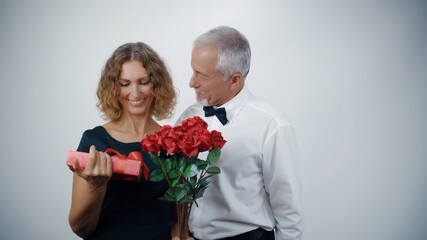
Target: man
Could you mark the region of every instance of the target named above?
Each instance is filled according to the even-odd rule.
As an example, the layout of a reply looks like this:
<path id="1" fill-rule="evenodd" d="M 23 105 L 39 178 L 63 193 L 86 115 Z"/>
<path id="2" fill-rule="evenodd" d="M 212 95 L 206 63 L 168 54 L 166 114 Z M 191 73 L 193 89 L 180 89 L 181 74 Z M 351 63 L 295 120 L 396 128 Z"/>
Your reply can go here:
<path id="1" fill-rule="evenodd" d="M 197 103 L 186 109 L 179 120 L 198 115 L 208 123 L 210 130 L 214 129 L 220 131 L 227 142 L 224 146 L 217 166 L 221 168 L 221 173 L 213 177 L 202 198 L 198 200 L 198 206 L 192 208 L 189 221 L 190 230 L 196 239 L 247 239 L 251 240 L 268 239 L 289 240 L 302 239 L 304 220 L 301 203 L 301 193 L 297 165 L 296 139 L 293 129 L 279 111 L 252 95 L 245 85 L 245 80 L 250 68 L 251 50 L 246 37 L 233 28 L 221 26 L 204 33 L 195 40 L 192 52 L 191 63 L 193 74 L 189 84 L 196 92 Z"/>

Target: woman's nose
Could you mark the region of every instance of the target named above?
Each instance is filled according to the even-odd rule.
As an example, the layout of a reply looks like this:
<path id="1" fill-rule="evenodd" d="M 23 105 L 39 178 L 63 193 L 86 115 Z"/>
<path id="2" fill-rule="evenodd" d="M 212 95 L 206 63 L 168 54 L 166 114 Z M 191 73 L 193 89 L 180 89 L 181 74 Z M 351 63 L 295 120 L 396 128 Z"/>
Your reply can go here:
<path id="1" fill-rule="evenodd" d="M 131 87 L 131 96 L 134 97 L 138 97 L 140 92 L 139 86 L 136 84 L 132 84 Z"/>

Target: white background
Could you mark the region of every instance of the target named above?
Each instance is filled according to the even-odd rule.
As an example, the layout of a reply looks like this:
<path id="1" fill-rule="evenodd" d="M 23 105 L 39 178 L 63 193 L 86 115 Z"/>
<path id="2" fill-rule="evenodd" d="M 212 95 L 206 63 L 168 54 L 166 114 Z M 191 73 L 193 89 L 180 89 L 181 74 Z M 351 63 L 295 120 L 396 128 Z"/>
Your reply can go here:
<path id="1" fill-rule="evenodd" d="M 427 178 L 425 174 L 427 167 L 427 3 L 422 1 L 274 1 L 235 0 L 213 1 L 192 0 L 178 1 L 155 0 L 151 1 L 4 1 L 0 2 L 1 158 L 0 177 L 0 239 L 78 239 L 70 230 L 67 219 L 70 203 L 72 174 L 64 163 L 67 151 L 77 147 L 83 131 L 104 123 L 96 107 L 95 91 L 102 67 L 114 49 L 126 42 L 142 41 L 152 46 L 166 60 L 180 94 L 174 117 L 161 123 L 173 123 L 186 106 L 194 102 L 194 92 L 187 86 L 192 72 L 189 63 L 192 41 L 200 34 L 219 25 L 228 25 L 238 29 L 249 38 L 253 54 L 252 67 L 246 83 L 253 93 L 278 106 L 286 112 L 296 131 L 298 139 L 307 225 L 304 240 L 376 240 L 427 239 Z"/>

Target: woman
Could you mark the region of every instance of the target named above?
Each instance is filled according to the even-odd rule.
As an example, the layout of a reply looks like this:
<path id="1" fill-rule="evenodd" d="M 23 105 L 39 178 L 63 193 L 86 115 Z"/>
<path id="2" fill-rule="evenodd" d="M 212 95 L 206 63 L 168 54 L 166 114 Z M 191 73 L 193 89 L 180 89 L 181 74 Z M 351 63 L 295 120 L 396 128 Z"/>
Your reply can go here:
<path id="1" fill-rule="evenodd" d="M 89 152 L 90 159 L 85 170 L 80 165 L 78 160 L 74 160 L 73 168 L 75 172 L 73 176 L 72 201 L 69 217 L 69 222 L 72 229 L 78 236 L 88 239 L 171 239 L 170 222 L 173 211 L 171 203 L 158 200 L 168 188 L 167 182 L 147 182 L 143 176 L 139 182 L 121 180 L 112 178 L 112 165 L 110 157 L 105 151 L 113 150 L 122 154 L 127 155 L 132 152 L 141 152 L 141 141 L 145 135 L 155 133 L 160 127 L 153 117 L 160 120 L 170 116 L 175 106 L 176 100 L 176 93 L 170 76 L 163 61 L 153 49 L 144 43 L 126 43 L 117 49 L 107 61 L 102 73 L 97 90 L 98 102 L 97 106 L 109 122 L 84 132 L 77 150 L 83 152 Z M 153 171 L 156 167 L 149 159 L 149 155 L 143 152 L 143 159 L 149 170 Z"/>

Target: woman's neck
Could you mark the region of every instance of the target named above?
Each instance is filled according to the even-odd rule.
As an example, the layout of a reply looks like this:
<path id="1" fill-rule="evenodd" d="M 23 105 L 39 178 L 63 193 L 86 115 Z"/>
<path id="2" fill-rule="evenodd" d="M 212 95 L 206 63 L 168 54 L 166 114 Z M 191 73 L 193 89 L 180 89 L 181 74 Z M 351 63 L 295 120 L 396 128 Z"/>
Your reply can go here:
<path id="1" fill-rule="evenodd" d="M 152 134 L 160 128 L 160 125 L 149 116 L 145 117 L 131 116 L 133 117 L 123 116 L 120 119 L 106 123 L 104 127 L 111 136 L 116 139 L 122 142 L 138 142 L 142 140 L 147 134 Z"/>

